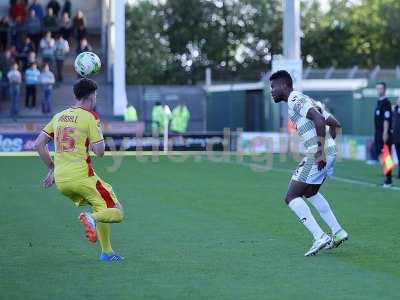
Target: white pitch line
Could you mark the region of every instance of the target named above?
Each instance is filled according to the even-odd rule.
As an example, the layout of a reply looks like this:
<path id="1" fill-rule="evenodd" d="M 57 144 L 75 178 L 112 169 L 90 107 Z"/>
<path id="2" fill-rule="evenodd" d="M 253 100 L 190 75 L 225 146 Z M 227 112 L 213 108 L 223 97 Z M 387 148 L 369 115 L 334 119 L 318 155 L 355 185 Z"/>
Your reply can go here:
<path id="1" fill-rule="evenodd" d="M 258 170 L 273 171 L 288 173 L 292 173 L 294 171 L 293 170 L 282 168 L 268 167 L 253 163 L 237 162 L 227 162 L 225 163 L 229 163 L 243 166 L 253 168 L 257 168 Z M 331 176 L 330 179 L 341 182 L 363 186 L 373 188 L 382 188 L 377 184 L 373 183 L 364 181 L 351 179 L 337 176 Z M 385 189 L 396 191 L 400 191 L 400 187 L 389 187 Z"/>

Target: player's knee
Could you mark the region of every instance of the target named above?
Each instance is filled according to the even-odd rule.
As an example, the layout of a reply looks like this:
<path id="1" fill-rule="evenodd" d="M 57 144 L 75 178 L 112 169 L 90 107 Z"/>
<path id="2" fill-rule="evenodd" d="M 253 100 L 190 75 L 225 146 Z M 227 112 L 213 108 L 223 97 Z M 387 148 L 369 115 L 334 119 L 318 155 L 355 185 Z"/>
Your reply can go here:
<path id="1" fill-rule="evenodd" d="M 124 214 L 123 210 L 120 209 L 120 215 L 119 222 L 122 222 L 124 218 Z"/>
<path id="2" fill-rule="evenodd" d="M 119 214 L 118 223 L 123 221 L 124 217 L 124 210 L 122 205 L 120 205 L 122 204 L 118 202 L 116 205 L 116 207 L 119 211 Z"/>
<path id="3" fill-rule="evenodd" d="M 318 194 L 318 191 L 312 191 L 310 192 L 306 192 L 304 196 L 305 197 L 309 200 L 309 198 L 311 198 Z"/>
<path id="4" fill-rule="evenodd" d="M 296 197 L 294 197 L 290 195 L 286 195 L 284 199 L 284 201 L 286 204 L 287 206 L 292 200 Z"/>

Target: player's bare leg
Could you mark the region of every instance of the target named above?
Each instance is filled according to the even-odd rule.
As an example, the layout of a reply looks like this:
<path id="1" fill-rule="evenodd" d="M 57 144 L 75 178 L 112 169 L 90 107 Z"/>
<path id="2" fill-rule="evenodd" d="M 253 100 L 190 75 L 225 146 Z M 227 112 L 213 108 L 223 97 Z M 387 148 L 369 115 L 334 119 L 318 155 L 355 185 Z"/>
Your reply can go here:
<path id="1" fill-rule="evenodd" d="M 315 208 L 319 213 L 321 217 L 330 228 L 332 233 L 332 238 L 330 242 L 326 245 L 325 249 L 332 249 L 337 247 L 349 238 L 348 234 L 342 227 L 337 220 L 328 202 L 325 198 L 319 191 L 321 185 L 310 185 L 306 191 L 304 195 L 308 200 Z"/>
<path id="2" fill-rule="evenodd" d="M 317 254 L 319 250 L 325 247 L 329 242 L 331 240 L 329 236 L 325 234 L 317 222 L 312 214 L 310 209 L 302 198 L 306 192 L 309 186 L 308 184 L 300 181 L 290 180 L 289 186 L 285 201 L 291 210 L 296 214 L 300 221 L 307 228 L 314 238 L 314 242 L 310 249 L 305 253 L 305 256 L 311 256 Z"/>

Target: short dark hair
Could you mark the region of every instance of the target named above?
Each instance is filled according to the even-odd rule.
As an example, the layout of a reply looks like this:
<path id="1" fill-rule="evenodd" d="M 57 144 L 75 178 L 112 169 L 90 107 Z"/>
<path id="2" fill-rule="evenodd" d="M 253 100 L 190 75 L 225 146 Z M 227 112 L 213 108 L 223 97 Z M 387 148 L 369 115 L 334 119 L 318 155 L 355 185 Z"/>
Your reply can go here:
<path id="1" fill-rule="evenodd" d="M 293 82 L 291 76 L 287 71 L 283 70 L 279 70 L 271 75 L 269 79 L 270 81 L 275 80 L 282 80 L 288 87 L 292 88 L 293 86 Z"/>
<path id="2" fill-rule="evenodd" d="M 376 85 L 382 85 L 386 91 L 386 83 L 382 81 L 379 82 L 378 81 Z"/>
<path id="3" fill-rule="evenodd" d="M 94 80 L 87 78 L 84 78 L 80 79 L 75 83 L 73 88 L 75 97 L 79 100 L 88 98 L 88 96 L 92 94 L 98 89 L 98 85 L 97 84 Z"/>

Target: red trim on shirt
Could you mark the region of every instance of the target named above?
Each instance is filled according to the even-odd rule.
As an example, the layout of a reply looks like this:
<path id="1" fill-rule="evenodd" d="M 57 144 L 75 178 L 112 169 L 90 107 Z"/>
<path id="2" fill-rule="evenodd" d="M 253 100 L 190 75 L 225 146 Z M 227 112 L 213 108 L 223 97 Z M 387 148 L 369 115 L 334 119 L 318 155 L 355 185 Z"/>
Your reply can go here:
<path id="1" fill-rule="evenodd" d="M 100 194 L 103 200 L 105 201 L 107 208 L 112 208 L 116 207 L 115 203 L 109 192 L 102 184 L 99 180 L 96 183 L 96 188 L 97 190 Z"/>
<path id="2" fill-rule="evenodd" d="M 88 112 L 92 114 L 96 120 L 97 120 L 101 119 L 99 118 L 99 114 L 97 112 L 89 110 L 80 106 L 76 106 L 78 107 L 72 107 L 70 108 L 75 109 L 79 108 Z"/>
<path id="3" fill-rule="evenodd" d="M 93 145 L 101 142 L 105 140 L 103 139 L 100 140 L 95 142 L 90 143 Z"/>
<path id="4" fill-rule="evenodd" d="M 88 166 L 88 176 L 90 177 L 94 176 L 94 170 L 92 164 L 91 158 L 89 154 L 89 152 L 87 155 L 86 162 Z M 85 144 L 86 150 L 88 153 L 88 148 L 90 143 L 89 139 L 87 137 Z"/>

